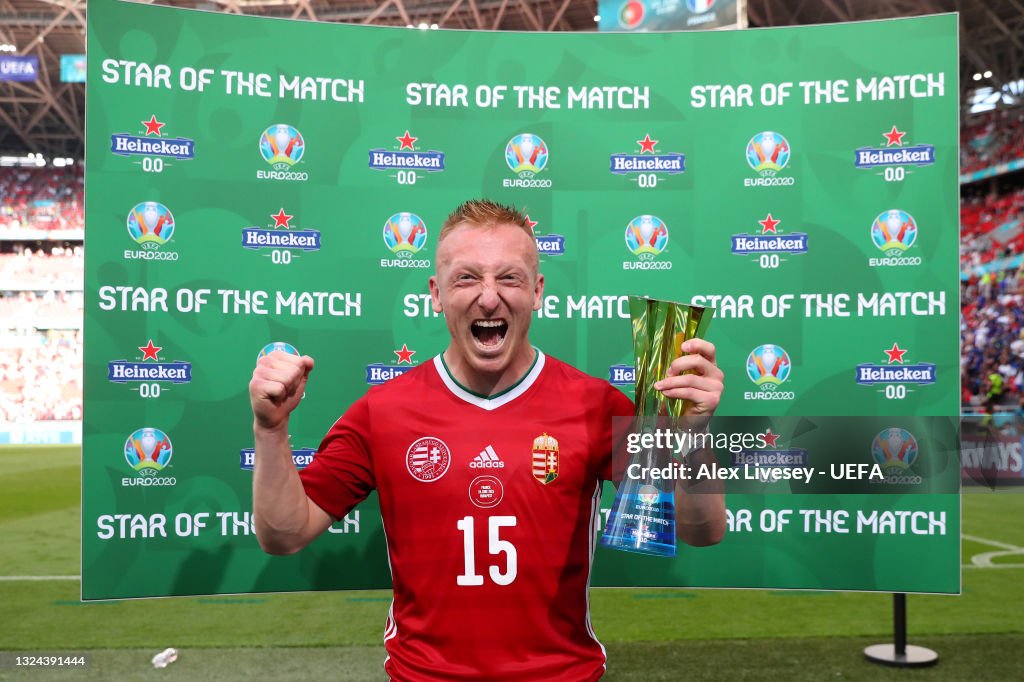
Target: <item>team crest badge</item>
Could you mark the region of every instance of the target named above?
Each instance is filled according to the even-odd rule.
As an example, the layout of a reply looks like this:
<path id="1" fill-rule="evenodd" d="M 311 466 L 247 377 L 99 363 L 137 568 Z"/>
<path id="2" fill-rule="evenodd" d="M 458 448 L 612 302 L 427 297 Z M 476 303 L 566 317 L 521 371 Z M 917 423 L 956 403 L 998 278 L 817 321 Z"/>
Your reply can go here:
<path id="1" fill-rule="evenodd" d="M 406 457 L 407 469 L 414 478 L 422 482 L 429 483 L 440 479 L 449 469 L 451 461 L 450 449 L 443 441 L 435 437 L 425 437 L 417 440 L 410 445 Z"/>
<path id="2" fill-rule="evenodd" d="M 542 435 L 534 439 L 532 451 L 532 473 L 534 478 L 541 483 L 546 485 L 552 482 L 558 477 L 559 467 L 559 447 L 558 440 L 544 432 Z"/>

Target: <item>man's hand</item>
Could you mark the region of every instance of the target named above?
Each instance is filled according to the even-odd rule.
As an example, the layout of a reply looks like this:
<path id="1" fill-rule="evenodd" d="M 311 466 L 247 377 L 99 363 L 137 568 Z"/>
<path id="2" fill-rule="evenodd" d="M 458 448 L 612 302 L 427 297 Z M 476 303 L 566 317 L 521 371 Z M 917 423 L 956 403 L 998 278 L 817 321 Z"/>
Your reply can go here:
<path id="1" fill-rule="evenodd" d="M 314 360 L 308 356 L 299 357 L 280 351 L 275 351 L 259 359 L 249 386 L 250 399 L 257 427 L 269 430 L 276 429 L 287 423 L 290 413 L 295 409 L 302 398 L 308 377 L 314 366 Z"/>
<path id="2" fill-rule="evenodd" d="M 656 383 L 655 387 L 667 397 L 688 400 L 683 416 L 691 418 L 685 422 L 693 432 L 705 429 L 720 402 L 724 386 L 724 373 L 716 366 L 714 345 L 702 339 L 692 339 L 682 344 L 681 350 L 688 354 L 674 360 L 668 369 L 666 378 Z M 724 498 L 724 483 L 720 480 L 713 479 L 691 483 L 680 483 L 675 487 L 676 525 L 677 536 L 685 543 L 697 547 L 713 545 L 721 541 L 727 531 L 727 522 Z M 706 465 L 712 468 L 718 466 L 713 450 L 704 449 L 695 451 L 688 456 L 690 466 Z"/>
<path id="3" fill-rule="evenodd" d="M 683 416 L 690 417 L 710 417 L 719 405 L 724 386 L 724 374 L 715 363 L 715 346 L 710 342 L 700 339 L 692 339 L 682 344 L 681 349 L 686 354 L 673 361 L 668 370 L 666 378 L 655 383 L 654 388 L 661 391 L 666 397 L 684 399 L 690 401 Z"/>

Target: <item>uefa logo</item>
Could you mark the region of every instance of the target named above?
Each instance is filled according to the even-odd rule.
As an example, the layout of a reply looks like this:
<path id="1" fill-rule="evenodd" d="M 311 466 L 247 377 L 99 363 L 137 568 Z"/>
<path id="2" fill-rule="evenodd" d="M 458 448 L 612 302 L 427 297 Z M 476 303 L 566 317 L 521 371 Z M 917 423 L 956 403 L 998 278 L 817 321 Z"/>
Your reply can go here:
<path id="1" fill-rule="evenodd" d="M 140 475 L 146 477 L 156 476 L 170 463 L 173 452 L 172 444 L 168 436 L 161 430 L 147 427 L 139 429 L 132 433 L 125 442 L 124 455 L 130 467 Z"/>
<path id="2" fill-rule="evenodd" d="M 275 351 L 279 351 L 296 356 L 301 356 L 301 353 L 291 344 L 284 342 L 272 342 L 263 347 L 257 356 L 257 360 L 263 357 L 268 356 Z"/>
<path id="3" fill-rule="evenodd" d="M 710 11 L 713 7 L 715 3 L 715 0 L 686 0 L 687 8 L 693 13 L 704 13 Z"/>
<path id="4" fill-rule="evenodd" d="M 754 136 L 748 143 L 746 150 L 746 159 L 751 168 L 763 176 L 772 176 L 785 168 L 790 160 L 790 149 L 788 141 L 781 134 L 770 131 L 764 131 Z"/>
<path id="5" fill-rule="evenodd" d="M 426 241 L 428 234 L 427 228 L 423 220 L 415 214 L 407 212 L 400 212 L 389 217 L 383 227 L 383 239 L 389 250 L 399 258 L 410 258 L 422 249 Z"/>
<path id="6" fill-rule="evenodd" d="M 548 161 L 548 148 L 543 139 L 536 135 L 529 133 L 523 133 L 512 138 L 507 144 L 505 154 L 506 163 L 511 170 L 521 177 L 531 177 L 544 170 Z"/>
<path id="7" fill-rule="evenodd" d="M 267 128 L 260 137 L 259 144 L 260 152 L 265 161 L 278 171 L 286 171 L 300 161 L 304 153 L 304 141 L 300 132 L 292 126 L 287 124 L 276 124 Z"/>
<path id="8" fill-rule="evenodd" d="M 916 242 L 918 232 L 916 222 L 910 214 L 897 208 L 881 213 L 871 225 L 871 238 L 876 247 L 888 256 L 894 257 L 902 255 L 906 251 Z"/>
<path id="9" fill-rule="evenodd" d="M 769 344 L 759 346 L 752 351 L 748 357 L 746 367 L 749 379 L 759 387 L 773 389 L 784 383 L 789 377 L 791 369 L 791 361 L 787 352 L 780 346 Z"/>
<path id="10" fill-rule="evenodd" d="M 165 205 L 157 202 L 142 202 L 133 207 L 127 217 L 127 227 L 129 235 L 144 249 L 152 250 L 157 249 L 167 243 L 173 235 L 175 226 L 173 215 Z"/>
<path id="11" fill-rule="evenodd" d="M 889 428 L 882 431 L 874 437 L 871 447 L 872 459 L 887 473 L 901 473 L 911 468 L 917 459 L 919 453 L 917 440 L 908 430 L 900 428 Z"/>
<path id="12" fill-rule="evenodd" d="M 667 245 L 669 237 L 669 233 L 665 222 L 653 215 L 641 215 L 632 219 L 628 224 L 625 231 L 625 243 L 631 253 L 641 260 L 648 261 L 653 259 L 662 253 Z"/>

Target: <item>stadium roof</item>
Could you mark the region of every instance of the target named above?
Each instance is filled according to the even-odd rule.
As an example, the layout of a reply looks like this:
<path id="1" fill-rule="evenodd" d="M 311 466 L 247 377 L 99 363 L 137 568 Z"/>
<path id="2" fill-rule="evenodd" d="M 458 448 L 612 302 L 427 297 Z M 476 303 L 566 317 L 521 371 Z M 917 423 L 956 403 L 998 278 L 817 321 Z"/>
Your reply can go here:
<path id="1" fill-rule="evenodd" d="M 15 54 L 39 56 L 41 78 L 35 83 L 0 83 L 0 152 L 39 152 L 46 156 L 81 157 L 84 151 L 84 89 L 82 84 L 60 82 L 60 54 L 85 53 L 86 0 L 0 0 L 0 43 L 14 45 Z M 591 31 L 596 29 L 597 0 L 171 0 L 155 3 L 150 4 L 308 20 L 412 26 L 436 24 L 443 28 L 560 31 Z M 1000 85 L 1024 76 L 1024 0 L 746 0 L 750 26 L 778 26 L 853 21 L 957 11 L 961 13 L 961 86 L 963 93 L 978 85 Z M 973 74 L 991 71 L 992 76 L 980 84 L 972 79 Z"/>

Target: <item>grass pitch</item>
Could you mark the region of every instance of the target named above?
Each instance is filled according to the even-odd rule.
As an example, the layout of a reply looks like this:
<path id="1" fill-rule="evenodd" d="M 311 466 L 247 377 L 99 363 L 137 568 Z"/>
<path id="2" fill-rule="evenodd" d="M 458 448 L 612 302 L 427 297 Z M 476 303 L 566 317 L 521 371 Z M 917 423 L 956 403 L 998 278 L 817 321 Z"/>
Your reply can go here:
<path id="1" fill-rule="evenodd" d="M 0 448 L 0 652 L 92 652 L 93 664 L 89 671 L 0 669 L 0 678 L 65 679 L 318 679 L 383 680 L 381 639 L 390 593 L 383 591 L 158 599 L 84 604 L 79 601 L 80 451 L 76 448 Z M 891 597 L 883 594 L 725 590 L 593 590 L 592 599 L 593 626 L 609 651 L 608 679 L 667 680 L 671 679 L 790 680 L 853 679 L 1003 680 L 1024 678 L 1024 494 L 965 493 L 964 498 L 964 594 L 960 596 L 908 596 L 910 642 L 938 650 L 941 664 L 926 670 L 889 670 L 863 661 L 862 647 L 891 640 Z M 169 645 L 180 649 L 180 659 L 166 670 L 153 670 L 148 659 Z"/>

